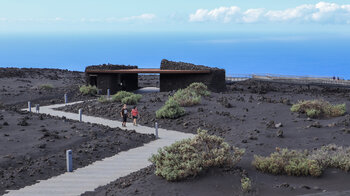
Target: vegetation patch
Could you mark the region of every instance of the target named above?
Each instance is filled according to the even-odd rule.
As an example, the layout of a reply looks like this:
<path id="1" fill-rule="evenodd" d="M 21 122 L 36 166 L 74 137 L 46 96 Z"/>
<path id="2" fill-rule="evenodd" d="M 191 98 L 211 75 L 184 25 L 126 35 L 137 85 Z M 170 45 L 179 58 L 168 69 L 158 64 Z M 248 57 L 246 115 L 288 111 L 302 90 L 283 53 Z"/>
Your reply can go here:
<path id="1" fill-rule="evenodd" d="M 127 97 L 125 97 L 120 101 L 124 104 L 132 105 L 136 105 L 142 97 L 142 95 L 138 94 L 133 94 Z"/>
<path id="2" fill-rule="evenodd" d="M 350 171 L 350 147 L 345 148 L 345 147 L 334 145 L 336 144 L 329 144 L 331 145 L 324 146 L 321 148 L 315 151 L 311 156 L 311 158 L 315 160 L 324 168 L 337 168 L 345 171 L 348 172 Z"/>
<path id="3" fill-rule="evenodd" d="M 96 95 L 98 90 L 96 86 L 86 85 L 84 85 L 80 87 L 79 90 L 83 95 Z"/>
<path id="4" fill-rule="evenodd" d="M 307 175 L 316 176 L 320 176 L 322 173 L 322 168 L 317 161 L 310 158 L 309 157 L 308 151 L 304 151 L 290 150 L 286 148 L 282 149 L 276 148 L 276 152 L 272 153 L 269 157 L 265 157 L 254 155 L 253 166 L 255 166 L 257 170 L 268 173 L 276 174 L 285 174 L 293 176 L 309 176 Z"/>
<path id="5" fill-rule="evenodd" d="M 49 84 L 41 84 L 39 87 L 40 90 L 50 90 L 54 88 L 53 85 Z"/>
<path id="6" fill-rule="evenodd" d="M 208 91 L 208 89 L 206 85 L 200 82 L 196 82 L 191 84 L 185 89 L 189 89 L 187 90 L 195 92 L 197 95 L 204 96 L 208 96 L 210 95 L 210 91 Z"/>
<path id="7" fill-rule="evenodd" d="M 169 99 L 162 108 L 156 111 L 156 118 L 164 118 L 175 119 L 184 115 L 185 115 L 185 109 L 178 104 L 174 99 Z"/>
<path id="8" fill-rule="evenodd" d="M 124 91 L 120 91 L 118 92 L 112 96 L 112 101 L 121 102 L 123 98 L 125 98 L 133 95 L 135 94 L 130 92 Z"/>
<path id="9" fill-rule="evenodd" d="M 309 117 L 313 118 L 326 117 L 335 117 L 344 115 L 346 111 L 346 107 L 345 103 L 343 104 L 333 105 L 326 101 L 322 100 L 309 100 L 305 101 L 300 101 L 292 106 L 291 109 L 292 112 L 304 113 Z"/>
<path id="10" fill-rule="evenodd" d="M 331 144 L 310 152 L 306 151 L 299 151 L 295 150 L 281 149 L 277 148 L 276 152 L 272 153 L 269 157 L 264 157 L 255 155 L 254 157 L 253 166 L 255 166 L 257 170 L 268 173 L 277 174 L 284 174 L 296 176 L 305 176 L 309 175 L 314 176 L 320 176 L 325 168 L 338 168 L 343 170 L 347 172 L 350 171 L 350 147 L 346 148 L 337 146 L 333 144 Z"/>
<path id="11" fill-rule="evenodd" d="M 197 105 L 199 104 L 201 100 L 201 96 L 194 91 L 192 91 L 188 89 L 179 89 L 173 96 L 168 99 L 173 99 L 181 106 L 187 107 L 190 106 Z"/>
<path id="12" fill-rule="evenodd" d="M 155 174 L 161 176 L 169 181 L 176 181 L 184 179 L 191 176 L 196 176 L 202 171 L 212 167 L 228 166 L 232 167 L 240 160 L 244 153 L 244 150 L 231 146 L 225 142 L 223 138 L 207 134 L 207 131 L 198 129 L 198 135 L 191 139 L 187 139 L 176 142 L 170 146 L 168 146 L 158 150 L 158 154 L 152 155 L 150 161 L 155 164 L 156 169 Z"/>
<path id="13" fill-rule="evenodd" d="M 210 92 L 207 90 L 207 86 L 202 83 L 193 83 L 184 89 L 180 89 L 172 96 L 170 96 L 168 100 L 163 107 L 156 111 L 156 117 L 159 118 L 170 118 L 172 119 L 177 118 L 184 115 L 185 113 L 185 109 L 181 107 L 186 107 L 190 106 L 197 105 L 201 102 L 201 96 L 209 96 Z M 172 111 L 167 111 L 169 109 Z"/>
<path id="14" fill-rule="evenodd" d="M 249 192 L 250 192 L 252 188 L 252 184 L 250 178 L 246 176 L 242 176 L 241 181 L 241 186 L 242 190 L 244 193 Z"/>

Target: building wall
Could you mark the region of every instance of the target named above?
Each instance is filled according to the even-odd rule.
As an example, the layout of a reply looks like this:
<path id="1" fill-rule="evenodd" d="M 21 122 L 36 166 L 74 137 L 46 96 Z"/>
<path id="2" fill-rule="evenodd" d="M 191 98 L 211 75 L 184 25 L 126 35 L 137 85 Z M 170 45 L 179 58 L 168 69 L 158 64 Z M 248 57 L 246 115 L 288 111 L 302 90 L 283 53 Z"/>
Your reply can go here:
<path id="1" fill-rule="evenodd" d="M 177 90 L 182 88 L 186 88 L 189 85 L 194 82 L 201 82 L 208 86 L 208 90 L 215 92 L 222 92 L 226 90 L 225 75 L 225 71 L 218 70 L 220 71 L 212 71 L 211 73 L 207 74 L 160 74 L 160 91 L 165 92 L 163 91 L 168 91 Z"/>
<path id="2" fill-rule="evenodd" d="M 102 90 L 101 94 L 107 94 L 107 89 L 110 89 L 111 94 L 114 94 L 121 90 L 131 91 L 139 89 L 138 88 L 138 74 L 88 74 L 87 77 L 87 84 L 89 85 L 93 85 L 91 77 L 96 77 L 97 79 L 97 88 Z"/>

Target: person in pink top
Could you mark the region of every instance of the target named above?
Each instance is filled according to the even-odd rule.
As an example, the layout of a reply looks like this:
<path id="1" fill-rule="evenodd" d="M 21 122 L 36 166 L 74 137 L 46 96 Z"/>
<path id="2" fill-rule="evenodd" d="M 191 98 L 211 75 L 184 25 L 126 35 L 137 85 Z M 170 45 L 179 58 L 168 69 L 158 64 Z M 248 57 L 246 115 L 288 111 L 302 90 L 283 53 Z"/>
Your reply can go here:
<path id="1" fill-rule="evenodd" d="M 139 117 L 139 113 L 136 106 L 135 105 L 131 112 L 133 120 L 133 125 L 136 126 L 137 126 L 137 118 Z"/>

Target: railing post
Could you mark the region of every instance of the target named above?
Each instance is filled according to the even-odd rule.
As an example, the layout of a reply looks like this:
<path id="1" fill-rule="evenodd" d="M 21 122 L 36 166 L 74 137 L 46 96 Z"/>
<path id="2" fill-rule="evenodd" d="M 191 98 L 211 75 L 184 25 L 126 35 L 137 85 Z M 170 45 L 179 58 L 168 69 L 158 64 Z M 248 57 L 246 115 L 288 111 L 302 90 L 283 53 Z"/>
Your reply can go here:
<path id="1" fill-rule="evenodd" d="M 107 89 L 107 99 L 110 99 L 110 89 Z"/>
<path id="2" fill-rule="evenodd" d="M 159 138 L 158 133 L 158 124 L 159 123 L 155 122 L 155 135 L 157 140 Z"/>
<path id="3" fill-rule="evenodd" d="M 31 112 L 31 103 L 32 102 L 28 101 L 28 111 Z"/>
<path id="4" fill-rule="evenodd" d="M 40 109 L 40 105 L 38 104 L 36 104 L 36 113 L 39 113 Z"/>
<path id="5" fill-rule="evenodd" d="M 67 150 L 66 153 L 66 158 L 67 172 L 72 172 L 73 170 L 72 155 L 72 150 Z"/>
<path id="6" fill-rule="evenodd" d="M 64 97 L 64 103 L 67 104 L 68 102 L 67 92 L 66 94 L 65 92 Z"/>
<path id="7" fill-rule="evenodd" d="M 82 122 L 82 109 L 79 109 L 79 121 Z"/>

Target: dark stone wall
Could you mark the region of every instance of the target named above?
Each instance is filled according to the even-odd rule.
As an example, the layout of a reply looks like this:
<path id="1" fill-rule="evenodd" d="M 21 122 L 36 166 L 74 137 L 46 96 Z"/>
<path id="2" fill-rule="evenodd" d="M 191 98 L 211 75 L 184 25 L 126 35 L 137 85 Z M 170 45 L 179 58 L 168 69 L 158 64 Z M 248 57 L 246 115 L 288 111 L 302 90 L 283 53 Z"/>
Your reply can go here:
<path id="1" fill-rule="evenodd" d="M 87 66 L 85 70 L 85 71 L 90 70 L 113 70 L 130 69 L 137 69 L 138 67 L 139 66 L 125 65 L 108 64 L 103 64 L 101 65 L 95 65 Z"/>
<path id="2" fill-rule="evenodd" d="M 180 62 L 176 62 L 170 61 L 163 59 L 161 63 L 161 69 L 172 70 L 210 70 L 210 73 L 206 74 L 160 74 L 160 91 L 169 91 L 176 90 L 181 88 L 185 88 L 189 85 L 194 82 L 201 82 L 208 86 L 208 90 L 215 92 L 221 92 L 226 91 L 225 70 L 223 69 L 213 68 L 200 65 L 196 65 L 188 63 Z"/>

